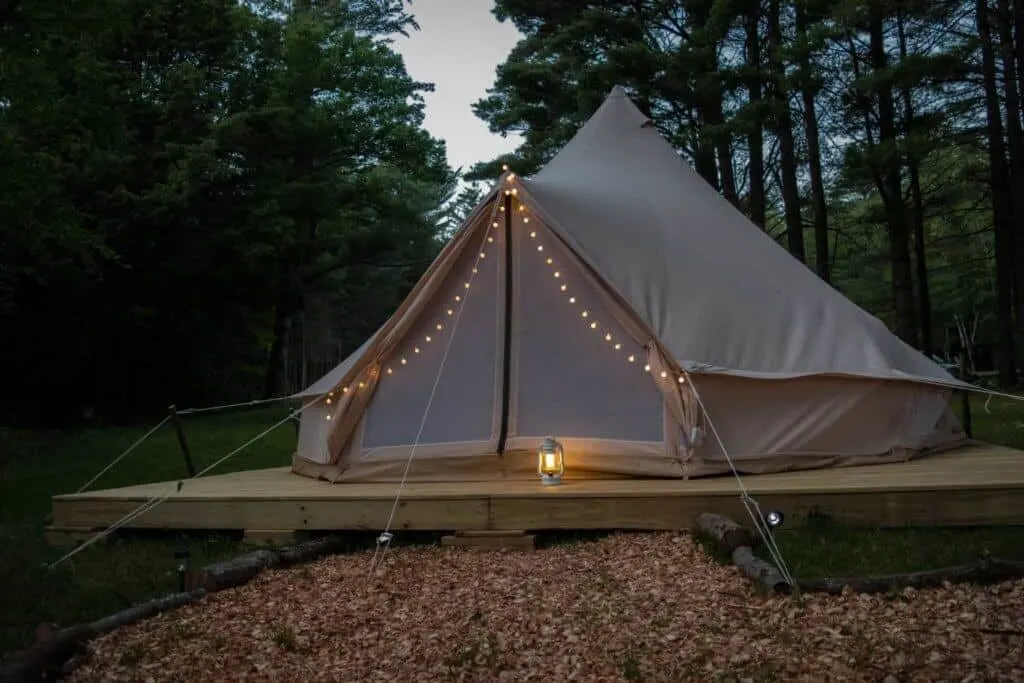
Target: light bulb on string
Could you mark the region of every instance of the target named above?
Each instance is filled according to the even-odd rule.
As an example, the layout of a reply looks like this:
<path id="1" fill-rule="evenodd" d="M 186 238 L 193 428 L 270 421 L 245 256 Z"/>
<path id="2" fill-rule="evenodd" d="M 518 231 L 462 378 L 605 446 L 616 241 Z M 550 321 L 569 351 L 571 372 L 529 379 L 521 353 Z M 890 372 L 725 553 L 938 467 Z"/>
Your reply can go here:
<path id="1" fill-rule="evenodd" d="M 553 263 L 553 259 L 550 257 L 546 259 L 546 263 L 549 265 L 552 265 Z"/>
<path id="2" fill-rule="evenodd" d="M 538 245 L 537 250 L 537 251 L 542 252 L 543 250 L 543 245 Z"/>
<path id="3" fill-rule="evenodd" d="M 661 373 L 660 374 L 662 379 L 663 379 L 667 378 L 668 373 L 665 371 L 661 371 Z"/>
<path id="4" fill-rule="evenodd" d="M 393 371 L 390 367 L 386 369 L 386 373 L 389 375 L 393 374 Z"/>
<path id="5" fill-rule="evenodd" d="M 461 301 L 461 296 L 457 295 L 454 298 L 455 301 L 457 302 Z"/>
<path id="6" fill-rule="evenodd" d="M 631 355 L 628 356 L 628 362 L 630 363 L 634 363 L 635 361 L 635 356 L 631 354 Z"/>
<path id="7" fill-rule="evenodd" d="M 576 298 L 573 296 L 572 295 L 569 299 L 569 303 L 573 304 L 576 302 Z"/>
<path id="8" fill-rule="evenodd" d="M 488 236 L 487 240 L 489 243 L 493 243 L 494 239 L 493 236 Z"/>
<path id="9" fill-rule="evenodd" d="M 430 343 L 432 341 L 432 337 L 430 335 L 426 335 L 425 337 L 425 341 L 428 343 Z"/>
<path id="10" fill-rule="evenodd" d="M 420 353 L 420 349 L 417 345 L 415 348 L 414 346 L 414 352 L 415 354 L 419 354 Z"/>
<path id="11" fill-rule="evenodd" d="M 559 271 L 555 271 L 552 275 L 556 278 L 560 278 L 560 273 Z"/>
<path id="12" fill-rule="evenodd" d="M 400 362 L 402 365 L 406 365 L 407 363 L 407 359 L 404 357 L 402 357 L 400 361 Z"/>
<path id="13" fill-rule="evenodd" d="M 616 350 L 620 350 L 622 346 L 622 344 L 621 343 L 617 343 L 614 345 L 614 349 Z"/>
<path id="14" fill-rule="evenodd" d="M 567 290 L 567 286 L 566 284 L 562 284 L 560 287 L 560 289 L 563 293 L 564 292 Z"/>
<path id="15" fill-rule="evenodd" d="M 509 166 L 507 163 L 503 163 L 502 166 L 502 170 L 503 172 L 507 172 L 509 170 Z"/>
<path id="16" fill-rule="evenodd" d="M 585 310 L 581 312 L 581 317 L 586 318 L 589 316 L 589 312 L 586 310 Z"/>
<path id="17" fill-rule="evenodd" d="M 342 388 L 342 390 L 343 394 L 347 394 L 349 390 L 350 389 L 346 386 Z"/>
<path id="18" fill-rule="evenodd" d="M 595 329 L 598 327 L 598 323 L 595 321 L 590 324 L 591 329 Z"/>
<path id="19" fill-rule="evenodd" d="M 680 384 L 684 384 L 685 382 L 685 377 L 684 375 L 680 375 L 678 378 L 678 383 Z"/>
<path id="20" fill-rule="evenodd" d="M 452 316 L 454 312 L 453 309 L 449 308 L 448 310 L 447 308 L 447 315 Z"/>
<path id="21" fill-rule="evenodd" d="M 531 231 L 530 233 L 530 237 L 533 238 L 537 237 L 536 236 L 536 231 Z"/>
<path id="22" fill-rule="evenodd" d="M 528 216 L 524 216 L 523 218 L 523 222 L 524 224 L 528 224 L 530 222 L 530 218 Z"/>
<path id="23" fill-rule="evenodd" d="M 440 323 L 439 322 L 436 326 L 436 328 L 438 331 L 442 331 L 443 329 L 443 325 Z"/>
<path id="24" fill-rule="evenodd" d="M 610 342 L 612 340 L 612 336 L 610 333 L 606 333 L 605 338 L 605 340 Z"/>
<path id="25" fill-rule="evenodd" d="M 651 367 L 649 364 L 645 364 L 644 369 L 645 372 L 650 372 Z"/>

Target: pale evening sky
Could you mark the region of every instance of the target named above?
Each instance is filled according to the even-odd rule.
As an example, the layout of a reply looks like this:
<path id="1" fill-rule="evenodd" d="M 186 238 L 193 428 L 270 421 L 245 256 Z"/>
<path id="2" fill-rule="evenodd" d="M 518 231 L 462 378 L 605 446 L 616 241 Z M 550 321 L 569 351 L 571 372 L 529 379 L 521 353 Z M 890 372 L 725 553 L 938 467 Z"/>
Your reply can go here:
<path id="1" fill-rule="evenodd" d="M 515 149 L 519 143 L 518 136 L 503 137 L 490 132 L 486 124 L 474 115 L 470 105 L 484 96 L 495 80 L 495 69 L 507 56 L 521 35 L 510 22 L 499 23 L 492 13 L 493 0 L 413 0 L 411 9 L 421 27 L 408 38 L 398 36 L 393 47 L 403 56 L 408 73 L 416 80 L 435 84 L 435 92 L 425 94 L 426 108 L 425 128 L 435 137 L 445 141 L 450 166 L 468 171 L 474 163 L 488 160 Z"/>

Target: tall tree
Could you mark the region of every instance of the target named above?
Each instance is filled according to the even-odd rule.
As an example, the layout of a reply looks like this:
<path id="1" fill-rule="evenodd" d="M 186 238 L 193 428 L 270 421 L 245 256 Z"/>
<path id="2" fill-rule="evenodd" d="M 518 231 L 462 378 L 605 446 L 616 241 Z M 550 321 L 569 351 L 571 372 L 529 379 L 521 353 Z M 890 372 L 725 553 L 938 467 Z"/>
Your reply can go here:
<path id="1" fill-rule="evenodd" d="M 760 34 L 761 0 L 747 0 L 747 7 L 744 16 L 745 46 L 745 63 L 743 67 L 748 100 L 743 124 L 747 131 L 748 171 L 749 184 L 747 206 L 748 215 L 755 224 L 764 229 L 766 222 L 765 166 L 764 157 L 764 131 L 765 109 L 763 105 L 763 80 L 761 39 Z"/>
<path id="2" fill-rule="evenodd" d="M 1000 111 L 993 32 L 991 28 L 990 9 L 986 0 L 976 0 L 976 20 L 982 59 L 982 71 L 987 128 L 992 209 L 995 229 L 995 249 L 997 304 L 996 310 L 999 346 L 999 379 L 1004 386 L 1015 385 L 1017 378 L 1014 348 L 1013 296 L 1012 290 L 1014 282 L 1012 204 L 1009 194 L 1009 172 L 1007 165 L 1002 119 Z"/>
<path id="3" fill-rule="evenodd" d="M 872 0 L 867 6 L 867 21 L 870 44 L 870 57 L 873 74 L 873 89 L 877 104 L 879 139 L 877 169 L 880 179 L 879 190 L 885 207 L 894 303 L 896 316 L 896 333 L 905 341 L 913 345 L 917 345 L 918 333 L 915 310 L 912 263 L 910 253 L 910 233 L 907 226 L 902 186 L 902 174 L 896 129 L 896 118 L 886 42 L 884 6 L 879 0 Z"/>
<path id="4" fill-rule="evenodd" d="M 797 178 L 797 160 L 789 97 L 789 87 L 786 70 L 781 22 L 781 0 L 768 0 L 767 19 L 767 32 L 771 80 L 770 95 L 770 129 L 779 141 L 781 188 L 786 226 L 787 247 L 791 254 L 802 262 L 806 262 L 806 257 Z"/>
<path id="5" fill-rule="evenodd" d="M 815 268 L 819 276 L 826 282 L 830 280 L 828 214 L 821 157 L 816 97 L 821 85 L 812 63 L 811 23 L 816 17 L 810 16 L 808 0 L 797 0 L 794 4 L 800 87 L 802 97 L 813 217 L 813 229 L 815 249 Z"/>
<path id="6" fill-rule="evenodd" d="M 925 221 L 919 162 L 917 154 L 915 137 L 917 133 L 918 123 L 914 108 L 911 87 L 905 82 L 900 89 L 903 105 L 904 124 L 906 131 L 905 153 L 909 184 L 913 230 L 914 260 L 918 297 L 918 311 L 920 323 L 920 348 L 925 353 L 931 355 L 933 350 L 932 310 L 927 263 Z M 907 39 L 904 12 L 897 7 L 896 18 L 899 50 L 901 63 L 905 63 L 908 59 Z"/>

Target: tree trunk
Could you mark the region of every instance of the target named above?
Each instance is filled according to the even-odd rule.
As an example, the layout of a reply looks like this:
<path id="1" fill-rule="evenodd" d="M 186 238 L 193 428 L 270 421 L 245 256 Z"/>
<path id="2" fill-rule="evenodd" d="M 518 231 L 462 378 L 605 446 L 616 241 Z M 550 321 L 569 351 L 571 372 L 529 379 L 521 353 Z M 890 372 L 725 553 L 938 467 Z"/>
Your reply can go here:
<path id="1" fill-rule="evenodd" d="M 272 342 L 267 364 L 264 388 L 264 398 L 273 398 L 283 394 L 285 387 L 285 364 L 287 349 L 287 339 L 294 313 L 292 307 L 280 304 L 275 307 L 272 334 Z"/>
<path id="2" fill-rule="evenodd" d="M 800 57 L 801 81 L 801 89 L 803 102 L 812 202 L 815 245 L 815 262 L 817 273 L 826 283 L 830 280 L 827 206 L 823 178 L 820 150 L 818 122 L 815 105 L 816 86 L 812 74 L 810 54 L 809 49 L 802 49 Z M 805 42 L 808 30 L 805 0 L 799 0 L 795 5 L 798 40 Z"/>
<path id="3" fill-rule="evenodd" d="M 759 30 L 760 6 L 759 0 L 751 3 L 751 7 L 746 17 L 746 59 L 748 70 L 746 83 L 752 116 L 747 135 L 748 143 L 749 165 L 748 170 L 749 182 L 748 210 L 751 220 L 763 230 L 766 222 L 765 175 L 763 129 L 764 114 L 762 104 L 761 53 Z"/>
<path id="4" fill-rule="evenodd" d="M 717 59 L 714 46 L 692 42 L 683 41 L 680 46 L 680 50 L 695 50 L 702 54 L 696 76 L 696 96 L 695 101 L 699 123 L 698 136 L 695 152 L 695 163 L 698 173 L 717 190 L 723 190 L 716 158 L 721 159 L 720 132 L 718 128 L 722 118 L 721 86 L 717 68 Z M 710 0 L 684 0 L 684 5 L 693 33 L 703 35 L 705 40 L 710 40 L 706 26 L 710 18 L 711 6 Z M 735 187 L 733 183 L 732 191 L 735 196 Z"/>
<path id="5" fill-rule="evenodd" d="M 906 151 L 906 159 L 909 175 L 913 217 L 913 226 L 914 260 L 918 290 L 918 309 L 920 324 L 920 350 L 930 356 L 933 352 L 933 337 L 929 282 L 927 264 L 923 201 L 920 180 L 919 166 L 911 137 L 914 131 L 915 121 L 912 93 L 910 87 L 902 87 L 901 92 L 904 108 Z M 907 45 L 903 13 L 897 8 L 897 22 L 900 57 L 904 62 L 907 58 Z"/>
<path id="6" fill-rule="evenodd" d="M 787 237 L 787 247 L 791 254 L 802 262 L 806 261 L 796 168 L 796 156 L 789 102 L 782 58 L 782 35 L 780 21 L 780 0 L 769 0 L 768 23 L 769 55 L 771 75 L 771 117 L 774 123 L 773 128 L 779 142 L 782 189 Z"/>
<path id="7" fill-rule="evenodd" d="M 1014 276 L 1014 296 L 1018 339 L 1024 339 L 1024 132 L 1021 125 L 1021 110 L 1014 38 L 1014 18 L 1008 0 L 997 0 L 997 8 L 1003 68 L 1004 96 L 1009 165 L 1009 182 L 1010 188 L 1008 212 L 1012 228 L 1013 250 L 1011 259 Z"/>
<path id="8" fill-rule="evenodd" d="M 999 334 L 999 379 L 1004 388 L 1016 384 L 1016 369 L 1014 347 L 1014 331 L 1012 290 L 1014 277 L 1012 260 L 1013 234 L 1010 212 L 1009 181 L 997 85 L 995 57 L 986 0 L 976 0 L 976 18 L 981 48 L 990 163 L 990 176 L 995 238 L 996 286 L 996 311 Z"/>
<path id="9" fill-rule="evenodd" d="M 894 308 L 896 316 L 896 334 L 910 345 L 917 346 L 918 331 L 915 315 L 912 262 L 910 252 L 910 232 L 907 227 L 902 190 L 901 165 L 896 132 L 894 102 L 891 86 L 885 78 L 876 81 L 879 125 L 879 148 L 880 158 L 878 162 L 881 181 L 880 189 L 885 207 L 888 231 Z M 882 8 L 878 2 L 873 2 L 869 12 L 870 53 L 872 66 L 876 79 L 888 70 L 888 60 L 885 42 Z"/>
<path id="10" fill-rule="evenodd" d="M 1010 5 L 1013 17 L 1013 22 L 1017 86 L 1017 91 L 1020 96 L 1024 98 L 1024 5 L 1024 0 L 1010 0 Z M 1024 102 L 1018 100 L 1018 106 L 1024 109 Z"/>

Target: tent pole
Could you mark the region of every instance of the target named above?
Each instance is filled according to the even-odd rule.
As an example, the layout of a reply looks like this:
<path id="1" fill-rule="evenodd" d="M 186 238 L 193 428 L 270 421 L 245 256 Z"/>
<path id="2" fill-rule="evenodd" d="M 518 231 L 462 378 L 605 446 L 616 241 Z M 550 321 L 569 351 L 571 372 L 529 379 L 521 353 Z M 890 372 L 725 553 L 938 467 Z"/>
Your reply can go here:
<path id="1" fill-rule="evenodd" d="M 511 356 L 512 324 L 513 256 L 512 233 L 512 197 L 507 193 L 504 198 L 505 264 L 505 294 L 503 368 L 503 376 L 501 422 L 497 451 L 500 456 L 505 453 L 508 433 L 510 398 Z"/>
<path id="2" fill-rule="evenodd" d="M 961 391 L 962 411 L 962 424 L 965 434 L 968 439 L 973 439 L 973 430 L 970 399 L 970 391 Z M 962 381 L 969 382 L 971 378 L 968 377 L 968 372 L 965 360 L 966 352 L 960 355 L 959 362 L 960 369 L 959 378 Z"/>
<path id="3" fill-rule="evenodd" d="M 177 435 L 177 437 L 185 462 L 188 473 L 190 477 L 195 477 L 195 469 L 191 457 L 183 426 L 181 422 L 175 405 L 171 405 L 168 409 L 171 420 Z"/>

